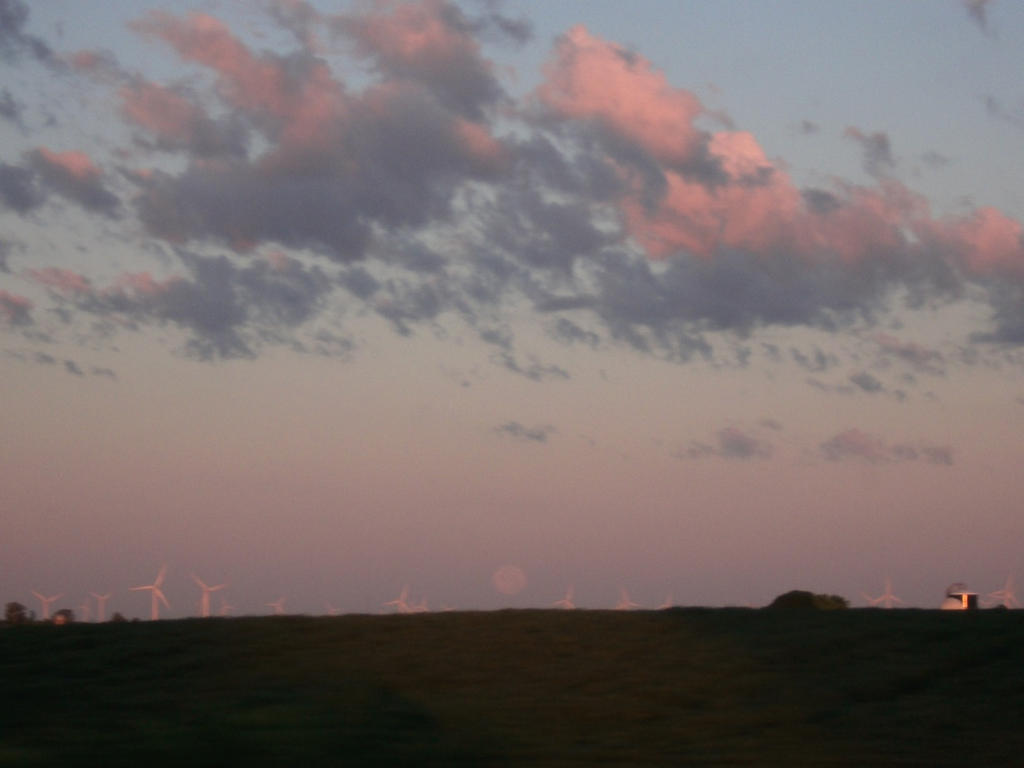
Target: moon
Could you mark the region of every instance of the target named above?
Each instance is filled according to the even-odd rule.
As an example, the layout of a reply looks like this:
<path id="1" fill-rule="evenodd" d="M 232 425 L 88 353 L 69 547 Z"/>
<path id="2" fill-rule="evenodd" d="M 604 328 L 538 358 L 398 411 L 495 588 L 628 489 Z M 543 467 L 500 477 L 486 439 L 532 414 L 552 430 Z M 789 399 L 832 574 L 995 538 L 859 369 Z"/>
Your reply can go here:
<path id="1" fill-rule="evenodd" d="M 492 577 L 492 582 L 496 590 L 500 593 L 507 595 L 514 595 L 520 592 L 526 586 L 527 580 L 526 575 L 522 569 L 514 565 L 501 565 L 494 573 Z"/>

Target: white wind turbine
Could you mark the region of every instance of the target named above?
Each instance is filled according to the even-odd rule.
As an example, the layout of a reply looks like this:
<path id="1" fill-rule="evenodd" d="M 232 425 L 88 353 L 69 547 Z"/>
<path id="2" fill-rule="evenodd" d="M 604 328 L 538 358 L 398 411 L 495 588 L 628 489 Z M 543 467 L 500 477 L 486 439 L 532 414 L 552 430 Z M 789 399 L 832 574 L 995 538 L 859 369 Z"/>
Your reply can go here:
<path id="1" fill-rule="evenodd" d="M 41 616 L 42 620 L 46 620 L 50 619 L 50 606 L 57 600 L 63 597 L 63 593 L 48 597 L 38 592 L 33 590 L 32 593 L 41 603 Z"/>
<path id="2" fill-rule="evenodd" d="M 222 595 L 220 599 L 220 606 L 218 610 L 218 616 L 227 616 L 230 611 L 235 607 L 228 603 L 226 599 Z"/>
<path id="3" fill-rule="evenodd" d="M 417 613 L 430 612 L 426 598 L 424 596 L 419 602 L 408 607 L 408 611 L 411 613 Z"/>
<path id="4" fill-rule="evenodd" d="M 672 608 L 674 606 L 673 597 L 672 593 L 668 593 L 664 602 L 658 606 L 658 609 L 661 610 Z"/>
<path id="5" fill-rule="evenodd" d="M 334 607 L 329 601 L 325 601 L 325 605 L 326 615 L 330 616 L 334 616 L 338 615 L 339 609 Z"/>
<path id="6" fill-rule="evenodd" d="M 397 613 L 410 613 L 412 610 L 406 601 L 408 600 L 408 585 L 404 585 L 399 596 L 399 597 L 393 600 L 383 603 L 383 607 L 394 607 Z"/>
<path id="7" fill-rule="evenodd" d="M 210 594 L 215 591 L 222 589 L 228 585 L 224 583 L 213 586 L 208 586 L 196 575 L 192 573 L 192 577 L 202 591 L 202 595 L 200 601 L 200 616 L 206 618 L 210 617 Z"/>
<path id="8" fill-rule="evenodd" d="M 863 592 L 862 595 L 867 602 L 872 606 L 876 606 L 880 605 L 884 608 L 889 609 L 893 608 L 896 604 L 904 604 L 903 600 L 892 593 L 891 580 L 887 575 L 885 582 L 885 591 L 879 597 L 872 597 Z"/>
<path id="9" fill-rule="evenodd" d="M 569 584 L 565 595 L 562 599 L 558 600 L 553 603 L 553 607 L 569 610 L 575 609 L 576 607 L 573 601 L 574 591 L 574 586 Z"/>
<path id="10" fill-rule="evenodd" d="M 91 596 L 97 601 L 97 622 L 101 622 L 105 621 L 105 609 L 106 601 L 111 597 L 111 593 L 99 594 L 91 591 Z"/>
<path id="11" fill-rule="evenodd" d="M 82 603 L 79 607 L 79 616 L 77 620 L 83 622 L 89 622 L 91 618 L 91 605 L 87 596 L 85 597 Z"/>
<path id="12" fill-rule="evenodd" d="M 285 597 L 280 597 L 277 601 L 271 602 L 266 603 L 265 605 L 272 608 L 274 615 L 284 615 L 284 606 L 286 599 Z"/>
<path id="13" fill-rule="evenodd" d="M 623 586 L 620 589 L 620 599 L 614 608 L 617 610 L 631 610 L 642 607 L 639 604 L 631 600 L 627 590 Z"/>
<path id="14" fill-rule="evenodd" d="M 151 620 L 159 620 L 159 603 L 162 602 L 166 608 L 170 609 L 169 603 L 160 588 L 163 582 L 166 571 L 166 565 L 163 565 L 160 570 L 153 584 L 149 585 L 144 585 L 130 588 L 131 591 L 140 591 L 149 590 L 151 593 Z"/>
<path id="15" fill-rule="evenodd" d="M 1019 608 L 1020 604 L 1015 594 L 1014 589 L 1013 574 L 1010 573 L 1002 589 L 991 592 L 987 596 L 988 601 L 993 605 L 1000 605 L 1008 609 L 1015 608 Z"/>

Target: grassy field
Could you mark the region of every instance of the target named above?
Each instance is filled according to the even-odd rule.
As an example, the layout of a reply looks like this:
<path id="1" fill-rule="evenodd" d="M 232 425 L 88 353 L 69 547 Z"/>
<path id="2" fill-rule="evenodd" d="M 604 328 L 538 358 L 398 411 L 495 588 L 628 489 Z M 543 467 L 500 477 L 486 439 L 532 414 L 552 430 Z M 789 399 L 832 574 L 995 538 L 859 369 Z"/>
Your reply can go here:
<path id="1" fill-rule="evenodd" d="M 1024 766 L 1024 611 L 949 612 L 904 610 L 786 611 L 727 609 L 674 609 L 659 612 L 521 611 L 375 616 L 254 618 L 0 627 L 0 765 L 336 765 L 345 766 L 963 765 Z"/>

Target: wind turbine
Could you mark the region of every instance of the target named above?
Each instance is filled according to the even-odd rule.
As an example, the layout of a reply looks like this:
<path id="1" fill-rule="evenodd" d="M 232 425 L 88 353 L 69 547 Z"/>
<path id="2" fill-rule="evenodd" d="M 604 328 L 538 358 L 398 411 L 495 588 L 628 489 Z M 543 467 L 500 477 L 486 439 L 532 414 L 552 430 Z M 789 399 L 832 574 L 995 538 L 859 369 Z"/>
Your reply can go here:
<path id="1" fill-rule="evenodd" d="M 63 597 L 63 593 L 48 597 L 38 592 L 33 590 L 32 593 L 35 597 L 39 599 L 41 604 L 41 616 L 42 620 L 46 620 L 50 619 L 50 606 L 57 600 Z"/>
<path id="2" fill-rule="evenodd" d="M 658 609 L 661 610 L 672 608 L 674 606 L 672 593 L 668 593 L 664 602 L 658 606 Z"/>
<path id="3" fill-rule="evenodd" d="M 411 613 L 418 613 L 429 612 L 430 610 L 428 606 L 426 598 L 424 597 L 417 603 L 408 607 L 408 611 Z"/>
<path id="4" fill-rule="evenodd" d="M 85 597 L 82 603 L 79 607 L 79 616 L 78 620 L 84 622 L 89 622 L 91 618 L 91 606 L 88 597 Z"/>
<path id="5" fill-rule="evenodd" d="M 223 596 L 221 596 L 220 603 L 220 607 L 218 611 L 218 616 L 227 616 L 228 614 L 234 607 L 233 605 L 229 604 Z"/>
<path id="6" fill-rule="evenodd" d="M 631 600 L 627 590 L 622 586 L 620 589 L 620 599 L 614 608 L 617 610 L 631 610 L 642 607 L 639 604 Z"/>
<path id="7" fill-rule="evenodd" d="M 105 621 L 105 609 L 106 601 L 111 597 L 111 593 L 108 593 L 101 595 L 91 591 L 91 596 L 97 600 L 97 622 L 101 622 Z"/>
<path id="8" fill-rule="evenodd" d="M 325 608 L 327 616 L 335 616 L 339 614 L 339 609 L 335 608 L 329 601 L 325 601 Z"/>
<path id="9" fill-rule="evenodd" d="M 383 603 L 383 607 L 394 607 L 397 613 L 409 613 L 413 611 L 407 603 L 408 595 L 408 585 L 404 585 L 399 596 L 399 597 L 393 600 Z"/>
<path id="10" fill-rule="evenodd" d="M 286 598 L 281 596 L 277 601 L 271 602 L 266 603 L 265 605 L 272 608 L 274 615 L 284 615 L 284 606 Z"/>
<path id="11" fill-rule="evenodd" d="M 1008 576 L 1003 588 L 992 592 L 987 595 L 987 599 L 994 605 L 1000 605 L 1006 608 L 1019 608 L 1020 604 L 1016 597 L 1014 590 L 1013 575 L 1011 572 Z"/>
<path id="12" fill-rule="evenodd" d="M 160 570 L 153 584 L 134 587 L 129 589 L 132 591 L 142 591 L 147 590 L 151 591 L 151 620 L 159 620 L 159 603 L 162 601 L 166 608 L 170 609 L 169 603 L 160 588 L 163 582 L 166 571 L 166 565 L 163 565 Z"/>
<path id="13" fill-rule="evenodd" d="M 200 603 L 200 613 L 201 617 L 208 618 L 210 615 L 210 593 L 217 591 L 227 586 L 226 584 L 221 584 L 213 586 L 208 586 L 196 575 L 192 573 L 192 577 L 202 591 Z"/>
<path id="14" fill-rule="evenodd" d="M 872 597 L 864 593 L 861 594 L 867 602 L 872 606 L 876 606 L 880 605 L 884 608 L 889 609 L 893 608 L 897 603 L 902 604 L 904 601 L 892 593 L 891 580 L 887 575 L 885 582 L 885 590 L 883 594 L 877 597 Z"/>
<path id="15" fill-rule="evenodd" d="M 569 585 L 565 595 L 562 599 L 558 600 L 553 603 L 553 607 L 569 610 L 575 609 L 576 607 L 573 601 L 574 589 L 574 585 Z"/>

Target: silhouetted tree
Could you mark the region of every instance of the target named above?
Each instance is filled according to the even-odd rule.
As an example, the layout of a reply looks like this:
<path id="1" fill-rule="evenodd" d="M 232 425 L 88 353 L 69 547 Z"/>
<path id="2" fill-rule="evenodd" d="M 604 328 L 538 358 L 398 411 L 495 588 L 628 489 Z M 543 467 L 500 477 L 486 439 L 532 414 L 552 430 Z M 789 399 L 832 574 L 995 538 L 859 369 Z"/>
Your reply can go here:
<path id="1" fill-rule="evenodd" d="M 13 601 L 6 604 L 4 618 L 8 624 L 23 624 L 31 622 L 35 616 L 20 602 Z"/>
<path id="2" fill-rule="evenodd" d="M 72 609 L 65 608 L 59 610 L 54 614 L 53 623 L 60 625 L 73 623 L 75 619 L 74 613 Z"/>
<path id="3" fill-rule="evenodd" d="M 125 622 L 126 618 L 119 612 L 115 611 L 109 620 L 111 622 Z"/>

